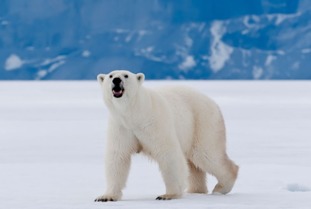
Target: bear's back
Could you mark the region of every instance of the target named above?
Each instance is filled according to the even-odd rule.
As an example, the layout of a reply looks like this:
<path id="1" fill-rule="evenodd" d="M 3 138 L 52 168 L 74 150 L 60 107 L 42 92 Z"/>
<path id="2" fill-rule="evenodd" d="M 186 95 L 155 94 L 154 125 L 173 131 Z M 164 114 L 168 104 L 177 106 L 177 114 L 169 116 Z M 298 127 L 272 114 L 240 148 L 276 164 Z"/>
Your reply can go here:
<path id="1" fill-rule="evenodd" d="M 163 99 L 171 109 L 171 114 L 174 118 L 175 128 L 182 147 L 184 152 L 187 153 L 189 152 L 190 143 L 192 142 L 193 135 L 196 131 L 197 128 L 201 129 L 202 128 L 210 126 L 210 121 L 211 117 L 216 117 L 218 120 L 222 118 L 221 114 L 217 105 L 214 101 L 202 93 L 190 87 L 186 86 L 167 86 L 156 89 L 157 94 L 161 95 Z"/>
<path id="2" fill-rule="evenodd" d="M 202 111 L 207 112 L 205 111 L 218 109 L 218 107 L 216 103 L 211 99 L 207 96 L 198 90 L 195 89 L 187 86 L 178 85 L 174 86 L 167 86 L 161 87 L 157 89 L 156 90 L 159 94 L 163 96 L 168 103 L 173 106 L 181 106 L 185 105 L 192 109 L 190 110 L 192 111 L 202 113 Z"/>

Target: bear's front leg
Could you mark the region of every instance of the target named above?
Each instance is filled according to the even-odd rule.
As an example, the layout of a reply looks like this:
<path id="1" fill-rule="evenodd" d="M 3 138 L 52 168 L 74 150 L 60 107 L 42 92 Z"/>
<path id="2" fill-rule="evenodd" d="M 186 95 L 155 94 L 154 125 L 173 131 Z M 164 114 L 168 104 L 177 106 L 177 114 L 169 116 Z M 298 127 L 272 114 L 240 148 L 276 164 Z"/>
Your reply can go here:
<path id="1" fill-rule="evenodd" d="M 113 152 L 106 150 L 109 152 L 108 153 L 105 160 L 106 164 L 106 170 L 105 168 L 106 175 L 107 187 L 105 195 L 100 196 L 94 200 L 97 202 L 101 202 L 114 201 L 120 200 L 122 195 L 122 190 L 125 186 L 128 175 L 131 162 L 131 158 L 130 153 L 124 154 L 126 153 L 120 153 L 116 151 L 111 151 Z"/>
<path id="2" fill-rule="evenodd" d="M 130 133 L 123 129 L 119 128 L 109 128 L 108 131 L 108 135 L 106 147 L 105 158 L 105 164 L 106 184 L 107 186 L 105 194 L 95 199 L 96 202 L 101 202 L 116 201 L 121 199 L 122 195 L 122 190 L 125 186 L 129 172 L 131 161 L 131 155 L 136 152 L 138 147 L 136 139 Z"/>
<path id="3" fill-rule="evenodd" d="M 161 172 L 166 188 L 166 194 L 158 196 L 155 200 L 169 200 L 179 198 L 181 197 L 186 187 L 187 178 L 188 174 L 188 170 L 187 163 L 183 154 L 181 150 L 177 144 L 176 147 L 172 147 L 172 149 L 167 150 L 160 153 L 159 154 L 157 161 L 158 161 Z"/>

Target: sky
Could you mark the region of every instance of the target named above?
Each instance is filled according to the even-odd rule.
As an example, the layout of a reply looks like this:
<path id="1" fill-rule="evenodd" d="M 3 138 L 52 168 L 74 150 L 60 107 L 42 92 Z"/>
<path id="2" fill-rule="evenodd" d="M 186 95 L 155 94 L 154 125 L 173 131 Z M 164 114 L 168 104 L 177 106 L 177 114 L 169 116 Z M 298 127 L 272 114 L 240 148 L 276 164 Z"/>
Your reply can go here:
<path id="1" fill-rule="evenodd" d="M 136 72 L 144 72 L 149 79 L 186 80 L 184 79 L 237 80 L 303 80 L 311 78 L 310 64 L 311 48 L 311 3 L 307 0 L 261 0 L 255 1 L 239 0 L 235 1 L 227 0 L 199 0 L 195 1 L 185 0 L 176 1 L 152 0 L 148 1 L 138 0 L 129 1 L 121 0 L 114 1 L 78 0 L 57 0 L 46 2 L 38 0 L 21 1 L 17 0 L 0 0 L 0 80 L 92 80 L 100 73 L 105 73 L 118 69 L 126 69 Z"/>

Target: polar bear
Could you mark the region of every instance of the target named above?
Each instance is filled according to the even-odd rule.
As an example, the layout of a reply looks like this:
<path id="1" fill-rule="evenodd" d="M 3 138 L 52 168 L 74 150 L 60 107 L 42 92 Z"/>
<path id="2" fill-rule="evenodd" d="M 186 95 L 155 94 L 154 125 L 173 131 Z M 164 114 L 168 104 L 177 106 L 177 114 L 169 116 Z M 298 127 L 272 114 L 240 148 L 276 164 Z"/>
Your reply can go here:
<path id="1" fill-rule="evenodd" d="M 143 86 L 145 76 L 141 73 L 136 74 L 123 70 L 117 70 L 105 75 L 100 73 L 97 77 L 102 89 L 104 101 L 110 113 L 107 132 L 107 142 L 105 155 L 105 171 L 107 183 L 107 189 L 105 195 L 99 197 L 94 201 L 115 201 L 120 200 L 129 172 L 132 154 L 141 152 L 149 156 L 158 163 L 166 188 L 166 193 L 157 197 L 156 200 L 169 200 L 181 197 L 188 183 L 188 193 L 208 193 L 206 183 L 206 172 L 217 177 L 218 182 L 212 193 L 226 194 L 231 191 L 238 174 L 238 166 L 226 155 L 226 141 L 224 121 L 220 110 L 213 100 L 201 93 L 183 86 L 165 87 L 158 89 L 149 89 Z"/>

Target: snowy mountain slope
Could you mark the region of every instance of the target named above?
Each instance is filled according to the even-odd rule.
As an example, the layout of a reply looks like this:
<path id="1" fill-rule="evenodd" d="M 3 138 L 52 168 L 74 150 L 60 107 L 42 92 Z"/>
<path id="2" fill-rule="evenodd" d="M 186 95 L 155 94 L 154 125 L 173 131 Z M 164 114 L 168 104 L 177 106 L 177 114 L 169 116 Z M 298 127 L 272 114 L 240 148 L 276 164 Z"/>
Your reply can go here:
<path id="1" fill-rule="evenodd" d="M 251 208 L 290 208 L 310 209 L 311 176 L 311 143 L 310 139 L 311 101 L 310 82 L 240 82 L 232 81 L 228 82 L 210 81 L 186 82 L 175 81 L 165 82 L 149 82 L 145 85 L 152 87 L 175 84 L 182 84 L 191 86 L 214 98 L 220 106 L 224 114 L 227 128 L 229 154 L 240 166 L 239 178 L 232 192 L 225 196 L 185 194 L 182 199 L 169 201 L 159 201 L 153 200 L 165 190 L 157 165 L 149 160 L 139 155 L 134 157 L 128 182 L 122 201 L 110 203 L 94 203 L 94 199 L 105 191 L 104 165 L 105 127 L 108 113 L 101 98 L 99 86 L 96 82 L 0 82 L 0 196 L 1 208 L 19 209 L 53 208 L 61 209 L 84 208 L 179 208 L 227 208 L 242 209 Z M 214 178 L 208 177 L 210 192 L 216 183 Z"/>
<path id="2" fill-rule="evenodd" d="M 115 1 L 56 0 L 48 2 L 33 0 L 26 1 L 12 0 L 0 0 L 0 79 L 93 79 L 100 72 L 107 72 L 113 69 L 130 69 L 136 71 L 143 71 L 149 78 L 158 79 L 264 79 L 307 79 L 311 78 L 310 63 L 311 48 L 310 35 L 311 3 L 307 0 L 286 0 L 282 1 L 268 0 L 253 1 L 241 0 L 228 0 L 168 1 L 160 0 L 144 1 L 140 0 L 128 1 L 123 0 Z"/>

